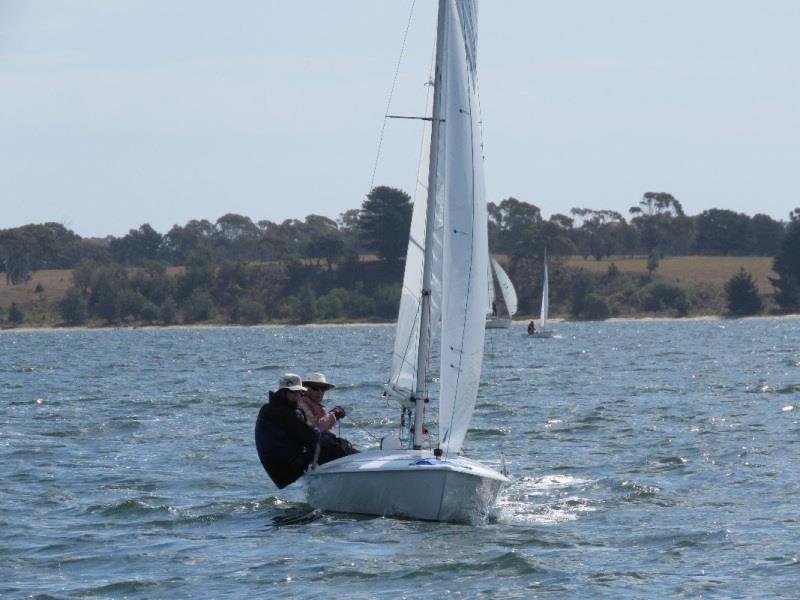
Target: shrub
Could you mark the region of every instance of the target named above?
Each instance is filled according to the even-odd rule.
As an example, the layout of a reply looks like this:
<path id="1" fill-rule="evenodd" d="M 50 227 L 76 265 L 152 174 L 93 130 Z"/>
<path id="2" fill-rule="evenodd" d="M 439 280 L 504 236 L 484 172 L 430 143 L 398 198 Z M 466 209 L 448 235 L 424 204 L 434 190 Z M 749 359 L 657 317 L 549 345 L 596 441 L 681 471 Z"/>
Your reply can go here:
<path id="1" fill-rule="evenodd" d="M 263 304 L 253 299 L 249 299 L 240 299 L 237 303 L 234 317 L 237 322 L 241 322 L 247 324 L 257 324 L 263 322 L 265 316 L 265 312 Z"/>
<path id="2" fill-rule="evenodd" d="M 730 313 L 741 316 L 758 314 L 762 311 L 763 306 L 758 289 L 750 273 L 740 267 L 740 271 L 729 280 L 725 285 L 725 290 L 727 297 L 727 306 Z"/>
<path id="3" fill-rule="evenodd" d="M 345 310 L 345 303 L 348 295 L 347 291 L 341 288 L 336 288 L 317 299 L 317 308 L 319 317 L 323 319 L 337 319 L 343 317 Z"/>
<path id="4" fill-rule="evenodd" d="M 131 317 L 137 320 L 141 315 L 144 306 L 147 301 L 141 294 L 131 289 L 123 289 L 117 296 L 119 315 L 122 318 Z"/>
<path id="5" fill-rule="evenodd" d="M 70 325 L 79 325 L 86 322 L 88 314 L 88 305 L 84 296 L 77 287 L 72 287 L 67 292 L 65 296 L 59 304 L 59 310 L 64 322 Z"/>
<path id="6" fill-rule="evenodd" d="M 203 289 L 195 289 L 189 297 L 184 302 L 182 306 L 182 312 L 184 321 L 188 323 L 193 323 L 210 320 L 214 314 L 214 305 L 209 292 Z"/>
<path id="7" fill-rule="evenodd" d="M 570 288 L 570 294 L 571 304 L 570 313 L 572 317 L 579 318 L 583 315 L 588 297 L 593 292 L 594 286 L 594 281 L 591 275 L 584 270 L 580 270 L 574 274 Z"/>
<path id="8" fill-rule="evenodd" d="M 160 315 L 159 307 L 155 303 L 145 298 L 140 308 L 139 315 L 140 319 L 146 322 L 153 322 L 159 320 L 159 313 Z"/>
<path id="9" fill-rule="evenodd" d="M 384 285 L 376 288 L 373 295 L 374 309 L 375 316 L 382 319 L 394 319 L 398 316 L 401 287 L 398 285 Z"/>
<path id="10" fill-rule="evenodd" d="M 43 286 L 39 281 L 36 286 L 34 290 L 35 293 L 40 294 L 44 292 L 44 288 Z"/>
<path id="11" fill-rule="evenodd" d="M 175 301 L 171 296 L 167 296 L 161 304 L 158 310 L 158 319 L 162 322 L 167 325 L 173 324 L 175 322 L 177 315 L 177 306 Z"/>
<path id="12" fill-rule="evenodd" d="M 639 301 L 641 306 L 644 310 L 657 312 L 670 309 L 675 309 L 680 316 L 684 316 L 695 302 L 694 296 L 688 288 L 680 283 L 659 279 L 644 286 L 639 292 Z"/>
<path id="13" fill-rule="evenodd" d="M 8 320 L 10 323 L 19 324 L 24 321 L 24 316 L 23 312 L 16 303 L 12 303 L 12 304 L 8 312 Z"/>
<path id="14" fill-rule="evenodd" d="M 585 319 L 592 320 L 603 320 L 608 318 L 611 314 L 611 310 L 608 303 L 605 298 L 596 293 L 590 293 L 585 298 L 583 311 L 580 316 Z"/>

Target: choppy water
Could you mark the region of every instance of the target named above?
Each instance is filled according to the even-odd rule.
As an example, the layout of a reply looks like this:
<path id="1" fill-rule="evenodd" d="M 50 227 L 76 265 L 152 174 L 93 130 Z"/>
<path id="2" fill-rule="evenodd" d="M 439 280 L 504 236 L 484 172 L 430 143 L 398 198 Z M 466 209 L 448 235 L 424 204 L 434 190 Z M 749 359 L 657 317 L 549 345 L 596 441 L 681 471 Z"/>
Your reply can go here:
<path id="1" fill-rule="evenodd" d="M 339 385 L 328 400 L 350 408 L 341 433 L 362 447 L 372 440 L 354 421 L 382 436 L 396 412 L 378 398 L 388 369 L 393 327 L 248 328 L 32 332 L 5 332 L 0 342 L 0 598 L 242 598 L 246 597 L 439 598 L 657 598 L 798 598 L 800 578 L 800 319 L 727 320 L 558 324 L 559 339 L 528 339 L 521 324 L 511 331 L 488 331 L 483 385 L 467 446 L 471 456 L 495 465 L 503 450 L 514 480 L 488 524 L 471 526 L 309 514 L 300 485 L 278 492 L 260 468 L 252 439 L 253 421 L 265 393 L 283 370 L 322 370 Z"/>

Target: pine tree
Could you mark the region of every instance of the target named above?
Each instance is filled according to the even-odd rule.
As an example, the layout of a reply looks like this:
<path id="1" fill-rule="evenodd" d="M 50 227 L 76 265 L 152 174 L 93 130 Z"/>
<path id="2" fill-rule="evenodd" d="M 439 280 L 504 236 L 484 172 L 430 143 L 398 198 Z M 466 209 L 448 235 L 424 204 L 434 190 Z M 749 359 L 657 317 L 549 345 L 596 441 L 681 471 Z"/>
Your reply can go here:
<path id="1" fill-rule="evenodd" d="M 790 224 L 786 235 L 781 242 L 778 252 L 773 261 L 773 269 L 780 277 L 770 279 L 776 289 L 775 299 L 783 310 L 794 312 L 800 310 L 800 209 L 795 209 L 791 215 L 792 222 Z"/>
<path id="2" fill-rule="evenodd" d="M 740 267 L 740 271 L 729 280 L 725 285 L 728 309 L 733 315 L 741 316 L 758 314 L 762 311 L 763 307 L 758 288 L 751 275 Z"/>

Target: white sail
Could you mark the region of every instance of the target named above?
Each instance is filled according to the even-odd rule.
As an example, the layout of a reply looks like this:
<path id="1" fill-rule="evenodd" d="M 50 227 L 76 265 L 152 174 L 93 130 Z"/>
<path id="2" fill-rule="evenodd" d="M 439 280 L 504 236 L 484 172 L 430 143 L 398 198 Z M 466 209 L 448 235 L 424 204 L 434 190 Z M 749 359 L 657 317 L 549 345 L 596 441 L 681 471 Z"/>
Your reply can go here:
<path id="1" fill-rule="evenodd" d="M 487 306 L 488 249 L 487 216 L 484 187 L 479 109 L 476 97 L 476 2 L 469 0 L 448 0 L 443 3 L 445 9 L 444 40 L 445 48 L 441 84 L 443 89 L 441 138 L 437 182 L 437 197 L 441 198 L 444 209 L 444 245 L 442 278 L 441 345 L 439 416 L 439 445 L 446 455 L 460 450 L 473 413 L 482 366 Z"/>
<path id="2" fill-rule="evenodd" d="M 426 202 L 416 202 L 413 209 L 409 243 L 406 258 L 402 292 L 393 353 L 392 368 L 387 390 L 388 394 L 404 406 L 411 406 L 410 398 L 414 393 L 416 386 L 422 303 L 421 294 L 423 287 L 423 263 L 425 250 Z M 439 268 L 433 271 L 432 291 L 431 324 L 438 321 L 441 293 L 441 262 L 434 257 L 441 256 L 441 226 L 436 226 L 432 254 Z M 441 222 L 441 209 L 437 207 L 437 221 Z"/>
<path id="3" fill-rule="evenodd" d="M 491 263 L 507 309 L 509 317 L 512 317 L 516 314 L 518 306 L 518 301 L 515 289 L 510 279 L 499 263 L 493 258 L 491 258 Z"/>
<path id="4" fill-rule="evenodd" d="M 546 331 L 547 320 L 549 308 L 549 294 L 548 271 L 547 261 L 545 256 L 543 283 L 540 320 L 541 322 L 541 330 Z"/>

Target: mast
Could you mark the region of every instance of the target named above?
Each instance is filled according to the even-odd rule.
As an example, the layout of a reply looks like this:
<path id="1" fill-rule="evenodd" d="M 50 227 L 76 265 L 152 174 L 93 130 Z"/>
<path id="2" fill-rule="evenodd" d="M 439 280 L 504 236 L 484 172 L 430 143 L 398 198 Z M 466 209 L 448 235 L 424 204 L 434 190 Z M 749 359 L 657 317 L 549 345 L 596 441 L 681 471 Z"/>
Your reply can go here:
<path id="1" fill-rule="evenodd" d="M 429 399 L 426 392 L 427 368 L 430 349 L 432 325 L 430 319 L 432 308 L 431 304 L 433 243 L 436 223 L 436 202 L 439 134 L 441 122 L 441 68 L 444 56 L 444 47 L 445 15 L 447 0 L 439 0 L 434 75 L 434 91 L 429 160 L 425 241 L 425 253 L 421 301 L 421 313 L 419 343 L 417 354 L 417 377 L 414 397 L 415 405 L 413 448 L 420 449 L 422 445 L 423 431 L 424 408 Z"/>

